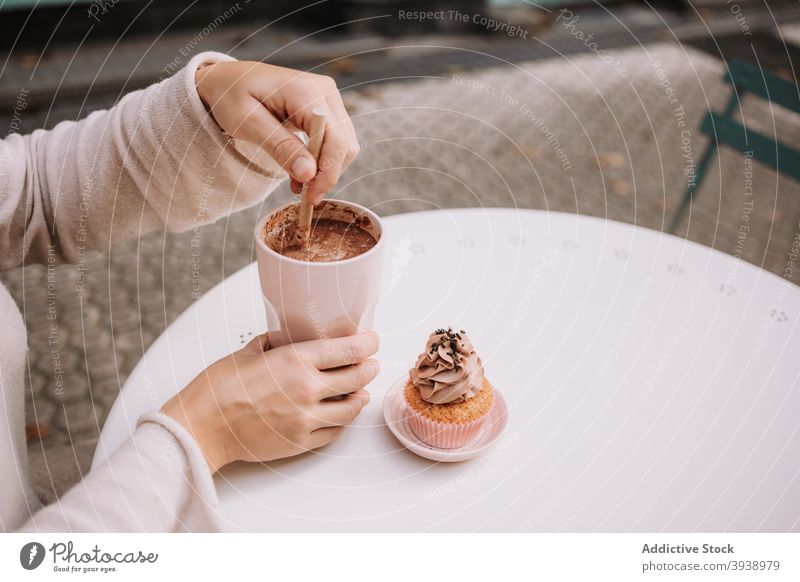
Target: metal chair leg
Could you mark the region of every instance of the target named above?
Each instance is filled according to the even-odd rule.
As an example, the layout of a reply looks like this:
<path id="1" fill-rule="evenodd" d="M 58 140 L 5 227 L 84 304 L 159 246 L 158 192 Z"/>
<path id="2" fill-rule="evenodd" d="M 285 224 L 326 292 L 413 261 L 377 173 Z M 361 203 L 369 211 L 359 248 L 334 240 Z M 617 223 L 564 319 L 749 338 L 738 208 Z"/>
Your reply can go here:
<path id="1" fill-rule="evenodd" d="M 703 179 L 713 155 L 717 148 L 717 142 L 712 138 L 712 140 L 704 152 L 697 166 L 696 175 L 696 179 L 688 185 L 680 204 L 673 216 L 668 231 L 670 234 L 674 234 L 686 210 L 689 206 L 693 198 Z"/>

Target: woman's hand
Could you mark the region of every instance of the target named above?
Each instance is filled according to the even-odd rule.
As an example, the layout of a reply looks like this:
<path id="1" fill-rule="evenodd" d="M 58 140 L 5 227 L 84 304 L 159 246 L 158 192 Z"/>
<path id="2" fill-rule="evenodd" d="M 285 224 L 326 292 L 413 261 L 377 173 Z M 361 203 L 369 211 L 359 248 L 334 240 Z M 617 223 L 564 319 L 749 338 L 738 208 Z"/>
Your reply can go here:
<path id="1" fill-rule="evenodd" d="M 336 184 L 341 174 L 357 155 L 360 149 L 353 126 L 346 111 L 334 80 L 328 77 L 255 62 L 235 61 L 211 64 L 197 70 L 195 78 L 199 96 L 222 129 L 229 135 L 258 145 L 288 172 L 292 180 L 292 190 L 298 194 L 302 183 L 310 182 L 308 194 L 316 204 Z M 311 113 L 314 108 L 324 108 L 328 121 L 318 167 L 316 162 L 302 142 L 291 132 L 300 129 L 311 135 Z"/>
<path id="2" fill-rule="evenodd" d="M 214 363 L 164 405 L 161 411 L 176 420 L 192 434 L 202 450 L 212 472 L 233 461 L 267 461 L 291 456 L 320 447 L 334 440 L 358 415 L 370 397 L 363 388 L 378 375 L 378 361 L 370 358 L 378 349 L 378 335 L 367 332 L 347 337 L 295 343 L 265 351 L 267 335 L 258 336 L 244 348 Z M 344 395 L 341 399 L 325 400 Z"/>

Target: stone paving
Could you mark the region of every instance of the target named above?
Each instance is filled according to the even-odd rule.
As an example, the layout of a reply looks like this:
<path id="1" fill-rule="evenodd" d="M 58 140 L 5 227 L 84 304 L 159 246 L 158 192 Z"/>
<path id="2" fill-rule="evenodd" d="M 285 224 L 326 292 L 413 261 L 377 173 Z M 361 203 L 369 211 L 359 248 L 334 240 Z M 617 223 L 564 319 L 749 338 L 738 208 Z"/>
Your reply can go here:
<path id="1" fill-rule="evenodd" d="M 708 106 L 720 110 L 731 90 L 722 80 L 723 64 L 706 54 L 674 44 L 655 44 L 612 52 L 618 63 L 612 68 L 592 54 L 452 74 L 444 78 L 384 84 L 346 91 L 345 99 L 365 150 L 341 181 L 334 195 L 372 207 L 381 215 L 430 209 L 473 206 L 534 208 L 591 215 L 664 230 L 686 184 L 685 171 L 709 143 L 696 129 Z M 72 267 L 58 267 L 52 274 L 38 266 L 3 274 L 2 279 L 24 310 L 29 334 L 30 364 L 28 423 L 38 423 L 43 438 L 28 443 L 36 482 L 50 498 L 75 481 L 88 466 L 101 426 L 122 384 L 149 345 L 193 301 L 191 233 L 176 235 L 156 234 L 89 258 L 83 296 L 75 292 L 77 274 Z M 757 162 L 751 164 L 755 204 L 742 259 L 782 275 L 789 249 L 800 228 L 800 186 Z M 751 165 L 741 154 L 724 148 L 711 168 L 689 216 L 684 219 L 678 234 L 728 253 L 735 253 L 744 200 L 745 176 Z M 257 217 L 291 197 L 285 185 L 262 205 L 202 228 L 200 239 L 201 291 L 206 290 L 253 260 L 252 231 Z M 741 109 L 748 125 L 800 148 L 800 125 L 796 117 L 749 98 Z M 57 339 L 50 344 L 46 291 L 49 275 L 57 288 Z M 65 371 L 65 391 L 60 396 L 54 393 L 54 357 Z M 680 121 L 691 131 L 688 143 L 682 140 Z M 797 26 L 785 32 L 797 36 Z"/>

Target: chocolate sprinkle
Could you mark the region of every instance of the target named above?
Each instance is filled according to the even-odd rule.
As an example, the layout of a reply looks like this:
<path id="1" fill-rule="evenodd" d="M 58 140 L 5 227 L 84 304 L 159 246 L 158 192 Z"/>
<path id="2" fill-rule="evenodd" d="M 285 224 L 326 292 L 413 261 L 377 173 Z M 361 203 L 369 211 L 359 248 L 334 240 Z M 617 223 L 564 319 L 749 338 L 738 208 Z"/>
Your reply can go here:
<path id="1" fill-rule="evenodd" d="M 440 347 L 448 343 L 450 349 L 448 353 L 453 359 L 455 371 L 461 369 L 461 362 L 462 358 L 457 350 L 458 344 L 457 340 L 461 340 L 462 338 L 461 334 L 465 334 L 465 330 L 460 330 L 460 333 L 453 332 L 452 327 L 446 329 L 440 328 L 434 330 L 434 334 L 447 336 L 446 337 L 432 343 L 430 351 L 432 355 Z"/>

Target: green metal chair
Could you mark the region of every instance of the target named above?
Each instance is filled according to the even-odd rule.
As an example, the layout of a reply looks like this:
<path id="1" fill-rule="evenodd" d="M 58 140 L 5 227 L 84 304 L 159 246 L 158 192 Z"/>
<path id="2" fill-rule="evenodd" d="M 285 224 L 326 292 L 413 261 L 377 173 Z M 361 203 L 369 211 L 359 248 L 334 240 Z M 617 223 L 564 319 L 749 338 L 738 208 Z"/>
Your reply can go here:
<path id="1" fill-rule="evenodd" d="M 669 229 L 671 233 L 675 231 L 686 210 L 690 205 L 703 179 L 711 160 L 720 144 L 725 144 L 743 152 L 752 152 L 754 159 L 771 166 L 780 172 L 800 180 L 800 152 L 784 144 L 754 131 L 749 130 L 733 117 L 744 95 L 749 93 L 800 114 L 800 89 L 797 84 L 785 80 L 769 71 L 761 69 L 741 60 L 737 59 L 732 61 L 724 79 L 733 86 L 733 92 L 723 113 L 709 111 L 701 123 L 699 130 L 711 137 L 711 141 L 698 162 L 694 181 L 689 183 L 679 207 L 674 214 Z"/>

